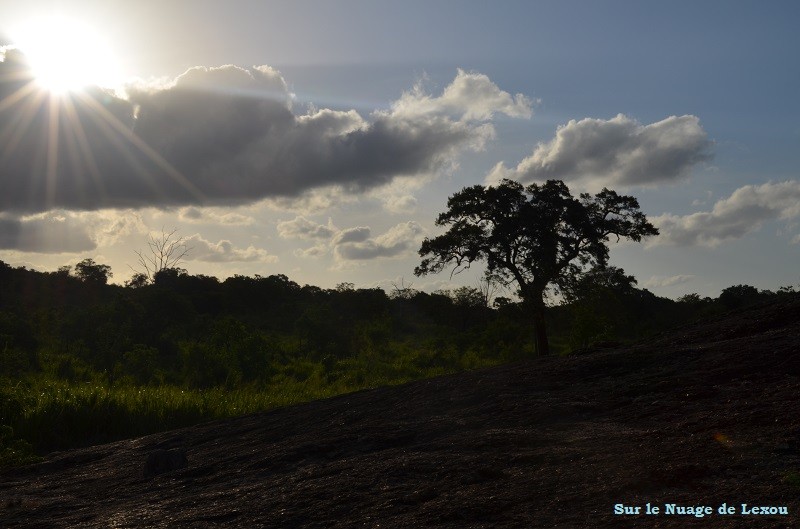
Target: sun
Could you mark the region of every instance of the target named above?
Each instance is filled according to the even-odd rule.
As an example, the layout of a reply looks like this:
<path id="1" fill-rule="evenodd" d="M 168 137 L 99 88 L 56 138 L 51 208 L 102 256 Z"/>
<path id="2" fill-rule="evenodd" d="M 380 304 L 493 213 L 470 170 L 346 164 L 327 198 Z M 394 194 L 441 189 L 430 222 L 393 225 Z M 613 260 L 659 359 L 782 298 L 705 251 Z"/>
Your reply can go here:
<path id="1" fill-rule="evenodd" d="M 62 15 L 33 18 L 16 29 L 10 34 L 17 47 L 25 54 L 36 82 L 43 88 L 55 94 L 77 91 L 89 86 L 97 86 L 105 88 L 115 88 L 119 86 L 121 77 L 119 65 L 108 43 L 99 32 L 82 20 Z"/>

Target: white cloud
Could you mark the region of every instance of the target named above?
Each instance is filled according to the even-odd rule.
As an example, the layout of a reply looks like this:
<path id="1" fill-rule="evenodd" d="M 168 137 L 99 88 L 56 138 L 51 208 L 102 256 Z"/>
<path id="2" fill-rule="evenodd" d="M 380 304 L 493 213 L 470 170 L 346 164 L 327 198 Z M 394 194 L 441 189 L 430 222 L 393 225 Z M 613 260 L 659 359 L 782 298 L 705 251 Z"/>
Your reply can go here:
<path id="1" fill-rule="evenodd" d="M 296 257 L 305 258 L 310 258 L 317 259 L 327 254 L 329 250 L 328 246 L 323 243 L 304 249 L 297 249 L 293 252 Z"/>
<path id="2" fill-rule="evenodd" d="M 391 213 L 397 213 L 406 214 L 413 213 L 416 209 L 418 201 L 415 197 L 409 194 L 404 195 L 387 197 L 384 203 L 384 208 Z"/>
<path id="3" fill-rule="evenodd" d="M 404 117 L 416 117 L 426 115 L 449 115 L 461 121 L 489 121 L 496 113 L 502 113 L 511 117 L 530 118 L 532 114 L 531 100 L 522 94 L 512 95 L 502 90 L 485 75 L 475 72 L 467 72 L 459 68 L 456 77 L 451 84 L 446 87 L 441 96 L 436 97 L 426 93 L 421 83 L 417 83 L 412 90 L 404 93 L 392 106 L 392 115 Z"/>
<path id="4" fill-rule="evenodd" d="M 321 136 L 332 138 L 368 128 L 369 124 L 355 110 L 343 111 L 336 111 L 328 109 L 317 110 L 313 109 L 309 114 L 299 117 L 297 122 L 309 126 L 313 126 L 319 130 Z"/>
<path id="5" fill-rule="evenodd" d="M 194 234 L 186 239 L 186 244 L 190 249 L 185 259 L 207 262 L 256 262 L 273 263 L 278 261 L 278 257 L 270 254 L 265 250 L 252 246 L 242 249 L 234 247 L 230 241 L 224 240 L 214 243 L 203 238 L 198 234 Z"/>
<path id="6" fill-rule="evenodd" d="M 315 223 L 302 217 L 279 224 L 279 232 L 282 238 L 295 238 L 320 241 L 312 247 L 294 250 L 294 255 L 303 258 L 318 258 L 332 251 L 336 263 L 334 269 L 345 269 L 354 265 L 356 261 L 364 261 L 379 258 L 399 257 L 415 249 L 424 230 L 416 221 L 410 221 L 396 225 L 377 237 L 372 237 L 372 228 L 365 226 L 358 226 L 342 229 L 336 228 L 330 218 L 327 226 Z"/>
<path id="7" fill-rule="evenodd" d="M 760 185 L 749 185 L 738 188 L 728 197 L 717 201 L 711 210 L 682 216 L 673 215 L 668 213 L 649 219 L 659 228 L 661 235 L 648 240 L 647 245 L 716 246 L 723 242 L 738 239 L 752 232 L 759 230 L 765 222 L 778 219 L 785 220 L 795 219 L 800 216 L 800 181 L 787 181 L 776 183 L 768 183 Z"/>
<path id="8" fill-rule="evenodd" d="M 349 230 L 347 234 L 334 240 L 335 245 L 334 253 L 338 261 L 356 261 L 396 257 L 404 255 L 413 249 L 417 249 L 416 245 L 424 230 L 419 224 L 413 221 L 396 225 L 380 236 L 374 238 L 369 238 L 369 228 L 356 228 Z"/>
<path id="9" fill-rule="evenodd" d="M 379 201 L 384 211 L 395 214 L 404 214 L 406 215 L 414 213 L 417 209 L 418 201 L 415 195 L 426 185 L 430 183 L 430 179 L 422 177 L 416 177 L 412 178 L 398 178 L 386 185 L 371 191 L 366 197 Z M 449 174 L 458 168 L 458 163 L 453 163 L 452 167 L 442 169 L 442 174 Z"/>
<path id="10" fill-rule="evenodd" d="M 559 179 L 578 183 L 586 187 L 650 185 L 674 181 L 685 176 L 694 165 L 710 159 L 711 143 L 696 117 L 691 115 L 673 116 L 649 125 L 642 125 L 622 113 L 609 120 L 586 118 L 579 121 L 572 120 L 557 129 L 555 137 L 550 142 L 537 144 L 531 155 L 522 160 L 515 168 L 508 168 L 500 161 L 487 176 L 487 183 L 495 183 L 504 178 L 525 182 Z"/>
<path id="11" fill-rule="evenodd" d="M 332 219 L 329 218 L 327 225 L 318 224 L 302 216 L 297 216 L 292 220 L 282 221 L 277 224 L 277 230 L 280 237 L 286 239 L 290 239 L 327 240 L 331 239 L 338 230 L 333 224 Z"/>

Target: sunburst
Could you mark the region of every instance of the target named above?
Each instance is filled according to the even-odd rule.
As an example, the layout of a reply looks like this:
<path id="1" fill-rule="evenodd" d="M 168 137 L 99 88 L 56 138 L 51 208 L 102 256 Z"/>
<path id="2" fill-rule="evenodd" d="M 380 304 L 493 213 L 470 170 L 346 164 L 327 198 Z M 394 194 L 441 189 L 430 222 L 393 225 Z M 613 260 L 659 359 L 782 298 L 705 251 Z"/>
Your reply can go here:
<path id="1" fill-rule="evenodd" d="M 107 181 L 120 170 L 138 176 L 154 195 L 160 194 L 160 178 L 174 181 L 200 200 L 204 198 L 190 181 L 133 131 L 124 113 L 125 103 L 118 63 L 104 39 L 88 23 L 64 15 L 35 18 L 9 32 L 14 45 L 0 48 L 0 62 L 13 62 L 0 77 L 0 164 L 15 162 L 29 174 L 27 182 L 32 194 L 43 193 L 47 204 L 55 208 L 63 205 L 64 197 L 77 192 L 90 192 L 92 196 L 103 197 Z M 115 104 L 124 110 L 114 111 Z M 31 152 L 39 153 L 34 156 L 25 156 Z"/>
<path id="2" fill-rule="evenodd" d="M 53 15 L 34 18 L 12 29 L 11 36 L 16 45 L 25 55 L 38 85 L 51 93 L 60 94 L 81 90 L 88 86 L 98 86 L 106 88 L 117 88 L 121 79 L 119 63 L 103 35 L 85 21 L 65 15 Z"/>

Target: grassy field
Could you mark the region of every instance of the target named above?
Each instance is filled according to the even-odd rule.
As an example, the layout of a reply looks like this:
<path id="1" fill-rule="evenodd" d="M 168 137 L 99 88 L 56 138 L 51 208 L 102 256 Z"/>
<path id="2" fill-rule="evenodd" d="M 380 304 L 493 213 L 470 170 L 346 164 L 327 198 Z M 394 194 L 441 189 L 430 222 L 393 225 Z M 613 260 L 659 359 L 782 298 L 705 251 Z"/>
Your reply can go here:
<path id="1" fill-rule="evenodd" d="M 295 366 L 274 377 L 270 383 L 196 389 L 174 385 L 138 385 L 126 380 L 110 383 L 98 373 L 92 381 L 69 381 L 44 373 L 30 375 L 19 381 L 0 380 L 0 467 L 35 461 L 39 455 L 52 451 L 84 446 L 139 436 L 200 423 L 205 421 L 243 415 L 373 387 L 396 384 L 481 366 L 497 364 L 499 360 L 481 361 L 473 357 L 459 365 L 422 367 L 405 359 L 389 363 L 377 360 L 347 359 L 340 361 L 332 371 L 319 364 L 308 364 L 303 370 Z"/>

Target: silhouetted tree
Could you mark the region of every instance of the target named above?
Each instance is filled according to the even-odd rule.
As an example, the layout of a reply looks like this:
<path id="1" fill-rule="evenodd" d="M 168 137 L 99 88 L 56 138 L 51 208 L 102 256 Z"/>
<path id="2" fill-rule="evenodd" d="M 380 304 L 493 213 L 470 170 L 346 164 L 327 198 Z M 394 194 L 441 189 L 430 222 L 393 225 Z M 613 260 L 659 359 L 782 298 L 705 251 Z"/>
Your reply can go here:
<path id="1" fill-rule="evenodd" d="M 178 269 L 180 264 L 186 257 L 192 248 L 188 246 L 185 238 L 176 236 L 177 228 L 168 233 L 162 229 L 161 235 L 156 237 L 151 234 L 148 238 L 148 251 L 136 251 L 141 269 L 135 271 L 137 275 L 143 275 L 150 281 L 155 281 L 157 275 L 164 270 Z"/>
<path id="2" fill-rule="evenodd" d="M 188 277 L 188 273 L 185 269 L 173 267 L 165 268 L 158 271 L 153 275 L 152 280 L 154 284 L 160 286 L 175 287 L 182 278 Z"/>
<path id="3" fill-rule="evenodd" d="M 391 282 L 392 290 L 389 296 L 391 299 L 408 300 L 413 298 L 419 291 L 413 288 L 413 283 L 406 284 L 403 277 L 399 283 L 395 281 Z"/>
<path id="4" fill-rule="evenodd" d="M 756 287 L 748 285 L 735 285 L 730 287 L 723 289 L 719 297 L 719 301 L 726 309 L 734 309 L 755 303 L 761 300 L 763 296 Z"/>
<path id="5" fill-rule="evenodd" d="M 131 279 L 125 282 L 125 287 L 135 288 L 139 288 L 146 285 L 150 281 L 146 274 L 139 272 L 135 272 L 131 278 Z"/>
<path id="6" fill-rule="evenodd" d="M 594 268 L 572 278 L 561 289 L 562 296 L 567 304 L 571 315 L 570 345 L 574 348 L 588 346 L 591 342 L 616 340 L 629 329 L 629 314 L 635 289 L 636 279 L 632 276 L 625 275 L 623 270 L 614 266 Z"/>
<path id="7" fill-rule="evenodd" d="M 348 282 L 342 282 L 338 284 L 337 283 L 335 290 L 340 293 L 345 292 L 351 292 L 355 290 L 355 286 L 354 283 Z"/>
<path id="8" fill-rule="evenodd" d="M 477 288 L 467 286 L 463 286 L 457 288 L 450 293 L 451 298 L 456 306 L 467 308 L 482 308 L 487 306 L 485 294 Z"/>
<path id="9" fill-rule="evenodd" d="M 645 236 L 656 235 L 658 231 L 639 210 L 639 203 L 634 197 L 622 196 L 607 188 L 593 196 L 587 193 L 574 198 L 563 181 L 551 180 L 541 185 L 532 184 L 527 187 L 510 180 L 503 180 L 499 185 L 486 187 L 479 185 L 465 188 L 448 199 L 448 210 L 438 216 L 436 225 L 450 227 L 445 234 L 423 241 L 419 253 L 423 262 L 414 270 L 417 276 L 439 272 L 453 264 L 451 275 L 469 267 L 475 261 L 485 261 L 487 266 L 485 276 L 506 285 L 515 284 L 519 295 L 533 320 L 537 351 L 541 356 L 550 353 L 544 316 L 546 291 L 552 286 L 559 286 L 588 266 L 604 266 L 608 260 L 608 242 L 611 236 L 639 241 Z"/>
<path id="10" fill-rule="evenodd" d="M 111 271 L 111 266 L 96 263 L 92 258 L 87 258 L 75 265 L 75 272 L 77 277 L 83 281 L 98 284 L 107 284 L 109 278 L 113 275 Z M 59 269 L 60 273 L 65 268 L 63 267 Z"/>
<path id="11" fill-rule="evenodd" d="M 594 268 L 582 274 L 577 274 L 565 281 L 561 289 L 561 293 L 567 303 L 573 303 L 601 296 L 606 293 L 621 294 L 630 294 L 637 282 L 633 276 L 626 276 L 623 269 L 616 267 L 603 267 Z"/>
<path id="12" fill-rule="evenodd" d="M 691 306 L 697 306 L 703 303 L 703 300 L 698 293 L 689 293 L 678 298 L 677 301 L 678 303 L 685 304 Z"/>
<path id="13" fill-rule="evenodd" d="M 491 306 L 494 297 L 498 290 L 498 286 L 497 282 L 488 277 L 484 277 L 479 281 L 477 289 L 479 290 L 483 299 L 483 305 L 487 307 Z"/>

